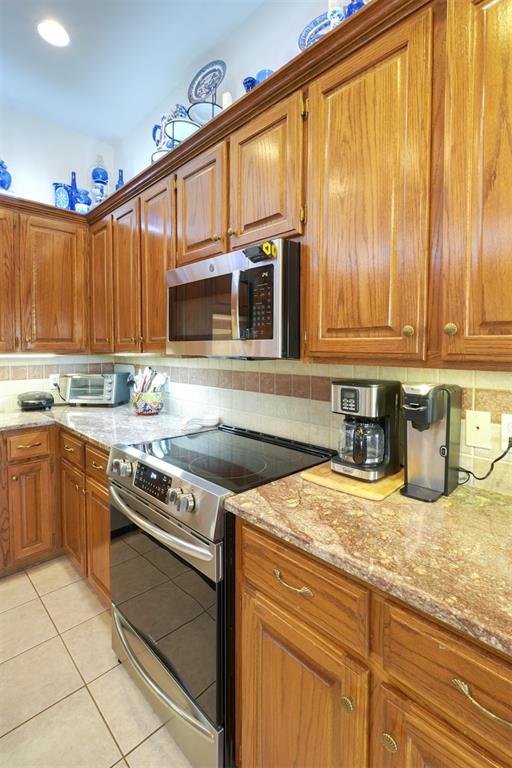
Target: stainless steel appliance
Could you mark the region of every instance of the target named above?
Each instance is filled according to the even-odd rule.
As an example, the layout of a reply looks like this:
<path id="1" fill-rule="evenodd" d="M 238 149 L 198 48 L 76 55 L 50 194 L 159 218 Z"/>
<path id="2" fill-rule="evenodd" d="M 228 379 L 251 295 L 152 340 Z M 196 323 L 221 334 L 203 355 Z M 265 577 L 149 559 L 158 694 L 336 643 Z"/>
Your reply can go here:
<path id="1" fill-rule="evenodd" d="M 462 395 L 462 389 L 457 385 L 403 384 L 404 439 L 405 457 L 405 485 L 401 490 L 402 494 L 422 501 L 433 502 L 443 495 L 448 495 L 457 487 L 460 445 L 460 426 Z"/>
<path id="2" fill-rule="evenodd" d="M 167 354 L 180 355 L 246 358 L 300 358 L 300 304 L 299 243 L 277 239 L 224 255 L 202 260 L 167 272 L 168 302 L 168 321 Z"/>
<path id="3" fill-rule="evenodd" d="M 130 396 L 129 373 L 115 373 L 105 374 L 64 374 L 59 377 L 58 389 L 61 399 L 70 404 L 83 405 L 114 406 L 129 402 Z"/>
<path id="4" fill-rule="evenodd" d="M 345 379 L 332 382 L 331 391 L 331 399 L 332 411 L 344 415 L 344 422 L 340 430 L 338 455 L 331 460 L 331 467 L 333 471 L 348 475 L 369 482 L 376 481 L 387 475 L 396 473 L 400 469 L 399 456 L 400 381 L 352 380 Z"/>
<path id="5" fill-rule="evenodd" d="M 139 444 L 112 448 L 107 469 L 110 480 L 111 530 L 111 575 L 113 627 L 113 646 L 118 656 L 145 691 L 194 768 L 207 768 L 234 765 L 234 688 L 233 675 L 234 637 L 234 554 L 232 517 L 224 514 L 223 505 L 226 497 L 322 462 L 331 457 L 331 451 L 246 430 L 224 427 Z"/>
<path id="6" fill-rule="evenodd" d="M 47 410 L 51 408 L 54 403 L 54 399 L 52 393 L 41 391 L 31 391 L 29 392 L 20 393 L 17 398 L 18 405 L 22 411 Z"/>

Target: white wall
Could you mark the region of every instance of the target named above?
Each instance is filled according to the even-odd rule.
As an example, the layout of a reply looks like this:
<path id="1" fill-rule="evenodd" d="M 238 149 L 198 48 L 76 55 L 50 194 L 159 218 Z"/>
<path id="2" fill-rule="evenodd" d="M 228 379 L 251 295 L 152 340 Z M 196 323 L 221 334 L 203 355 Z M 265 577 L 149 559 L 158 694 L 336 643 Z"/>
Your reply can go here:
<path id="1" fill-rule="evenodd" d="M 12 176 L 12 184 L 9 192 L 17 196 L 50 204 L 54 203 L 52 182 L 57 181 L 70 183 L 71 171 L 77 171 L 77 182 L 79 187 L 91 188 L 90 172 L 96 161 L 98 154 L 102 155 L 111 179 L 115 169 L 117 181 L 117 171 L 114 167 L 114 151 L 112 145 L 69 130 L 55 123 L 18 110 L 3 104 L 0 109 L 0 158 L 5 161 Z"/>
<path id="2" fill-rule="evenodd" d="M 268 0 L 267 4 L 251 16 L 236 35 L 231 36 L 194 61 L 184 69 L 181 87 L 166 96 L 116 148 L 116 166 L 124 168 L 126 180 L 138 173 L 150 163 L 151 154 L 155 149 L 151 136 L 153 124 L 160 122 L 161 115 L 177 102 L 188 106 L 187 92 L 190 81 L 201 66 L 211 60 L 218 58 L 223 59 L 227 65 L 226 77 L 220 87 L 219 102 L 222 91 L 230 91 L 235 99 L 244 93 L 242 81 L 248 75 L 254 76 L 261 68 L 276 70 L 299 53 L 297 41 L 301 31 L 308 22 L 327 9 L 327 0 Z"/>

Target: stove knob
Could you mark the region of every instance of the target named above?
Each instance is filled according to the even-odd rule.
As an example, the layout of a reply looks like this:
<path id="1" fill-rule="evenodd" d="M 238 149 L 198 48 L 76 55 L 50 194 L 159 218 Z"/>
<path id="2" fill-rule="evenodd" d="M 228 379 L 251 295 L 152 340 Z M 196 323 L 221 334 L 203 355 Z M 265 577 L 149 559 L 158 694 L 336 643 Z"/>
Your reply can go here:
<path id="1" fill-rule="evenodd" d="M 168 503 L 171 504 L 178 505 L 183 494 L 182 488 L 171 488 L 168 492 Z"/>
<path id="2" fill-rule="evenodd" d="M 112 473 L 115 474 L 120 474 L 120 470 L 121 460 L 115 458 L 112 462 Z"/>
<path id="3" fill-rule="evenodd" d="M 193 512 L 195 507 L 195 499 L 192 493 L 186 493 L 181 496 L 179 503 L 179 512 L 182 513 Z"/>
<path id="4" fill-rule="evenodd" d="M 124 460 L 119 462 L 119 473 L 120 477 L 127 477 L 132 475 L 133 471 L 133 467 L 132 463 Z"/>

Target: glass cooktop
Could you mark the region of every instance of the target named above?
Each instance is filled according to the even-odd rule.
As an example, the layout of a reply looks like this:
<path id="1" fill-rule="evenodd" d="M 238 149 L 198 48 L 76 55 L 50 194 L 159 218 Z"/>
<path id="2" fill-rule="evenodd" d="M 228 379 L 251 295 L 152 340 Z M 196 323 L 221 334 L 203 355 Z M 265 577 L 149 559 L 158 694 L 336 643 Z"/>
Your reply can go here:
<path id="1" fill-rule="evenodd" d="M 224 426 L 217 429 L 137 444 L 132 446 L 137 450 L 234 492 L 238 493 L 300 471 L 328 460 L 335 455 L 335 451 L 239 428 Z"/>

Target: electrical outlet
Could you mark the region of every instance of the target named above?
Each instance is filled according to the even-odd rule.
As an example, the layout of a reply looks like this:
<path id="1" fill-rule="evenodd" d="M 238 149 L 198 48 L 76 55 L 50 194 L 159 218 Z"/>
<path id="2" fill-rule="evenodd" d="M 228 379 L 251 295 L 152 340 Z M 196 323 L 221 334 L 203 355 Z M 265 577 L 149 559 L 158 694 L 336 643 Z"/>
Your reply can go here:
<path id="1" fill-rule="evenodd" d="M 466 410 L 466 444 L 469 446 L 484 448 L 490 448 L 491 436 L 491 416 L 490 412 L 482 411 Z"/>
<path id="2" fill-rule="evenodd" d="M 55 387 L 58 385 L 59 381 L 59 374 L 57 373 L 53 373 L 55 374 L 50 374 L 49 377 L 50 387 Z"/>
<path id="3" fill-rule="evenodd" d="M 512 414 L 503 413 L 501 416 L 501 447 L 503 451 L 508 447 L 509 443 L 509 439 L 512 438 Z"/>

